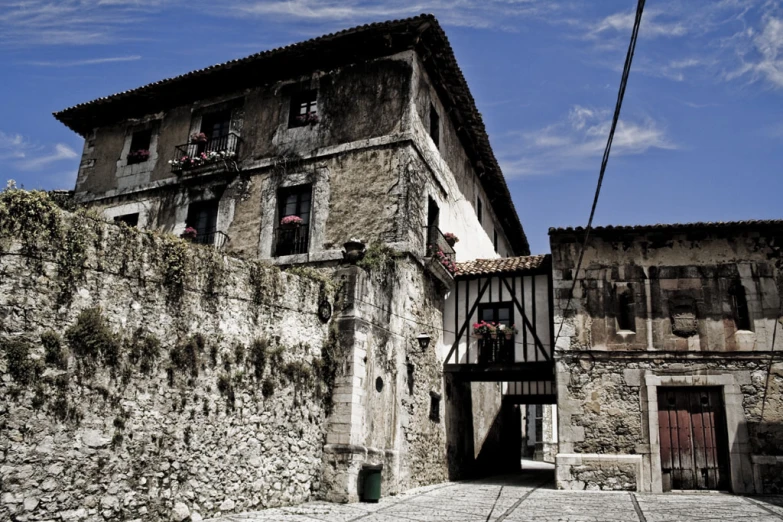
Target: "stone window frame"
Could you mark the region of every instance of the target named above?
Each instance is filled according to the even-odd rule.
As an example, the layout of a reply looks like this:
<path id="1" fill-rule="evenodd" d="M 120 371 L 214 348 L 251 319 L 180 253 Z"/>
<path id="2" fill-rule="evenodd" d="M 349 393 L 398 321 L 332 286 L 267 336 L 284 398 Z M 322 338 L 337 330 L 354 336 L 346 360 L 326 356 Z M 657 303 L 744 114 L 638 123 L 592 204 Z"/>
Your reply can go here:
<path id="1" fill-rule="evenodd" d="M 174 235 L 179 236 L 185 231 L 187 224 L 188 211 L 191 204 L 214 200 L 218 200 L 218 211 L 215 230 L 225 233 L 228 229 L 233 220 L 235 205 L 234 199 L 229 197 L 224 197 L 226 186 L 225 184 L 213 184 L 215 185 L 206 186 L 197 191 L 183 191 L 178 194 L 174 205 L 176 209 L 175 216 L 175 225 L 172 231 Z"/>
<path id="2" fill-rule="evenodd" d="M 155 202 L 151 200 L 141 200 L 121 204 L 105 208 L 102 212 L 105 219 L 113 221 L 117 217 L 130 214 L 137 214 L 139 215 L 136 227 L 140 230 L 148 229 L 149 221 L 152 212 L 152 208 Z"/>
<path id="3" fill-rule="evenodd" d="M 729 303 L 737 332 L 753 333 L 753 319 L 748 298 L 747 299 L 748 292 L 739 277 L 731 281 L 728 292 Z M 747 324 L 743 324 L 742 309 L 743 307 Z M 747 328 L 742 327 L 747 325 Z"/>
<path id="4" fill-rule="evenodd" d="M 160 119 L 152 119 L 142 123 L 135 123 L 127 127 L 124 139 L 122 150 L 116 164 L 116 177 L 121 178 L 152 172 L 157 162 L 158 156 L 158 144 L 162 120 Z M 150 130 L 151 134 L 149 148 L 149 156 L 146 161 L 129 164 L 128 159 L 134 134 L 137 132 Z"/>
<path id="5" fill-rule="evenodd" d="M 324 260 L 341 259 L 341 250 L 324 250 L 324 244 L 326 240 L 325 228 L 329 213 L 329 199 L 330 195 L 329 170 L 324 167 L 319 167 L 312 171 L 287 174 L 284 178 L 270 177 L 266 180 L 266 187 L 261 191 L 263 203 L 261 211 L 261 225 L 258 255 L 260 259 L 271 261 L 275 264 L 293 264 Z M 312 188 L 308 253 L 280 256 L 274 256 L 274 243 L 275 231 L 278 221 L 277 217 L 278 213 L 277 195 L 281 189 L 307 184 L 311 184 Z"/>
<path id="6" fill-rule="evenodd" d="M 613 308 L 613 315 L 609 317 L 613 320 L 613 327 L 615 334 L 624 338 L 632 338 L 638 333 L 637 316 L 638 305 L 635 292 L 634 283 L 629 281 L 614 281 L 611 285 L 613 296 L 612 302 Z M 630 316 L 624 320 L 620 318 L 623 318 L 624 307 L 630 308 Z M 634 329 L 624 328 L 626 320 L 631 320 Z"/>
<path id="7" fill-rule="evenodd" d="M 699 386 L 720 387 L 722 391 L 729 452 L 729 470 L 731 487 L 734 494 L 754 493 L 755 489 L 750 446 L 744 410 L 742 405 L 743 393 L 733 373 L 701 374 L 694 372 L 690 374 L 663 374 L 650 371 L 644 373 L 644 382 L 647 398 L 642 400 L 643 418 L 646 410 L 650 450 L 649 461 L 642 463 L 649 471 L 649 482 L 643 481 L 646 487 L 642 490 L 662 494 L 662 474 L 658 414 L 658 387 L 666 386 L 673 387 L 695 387 Z"/>

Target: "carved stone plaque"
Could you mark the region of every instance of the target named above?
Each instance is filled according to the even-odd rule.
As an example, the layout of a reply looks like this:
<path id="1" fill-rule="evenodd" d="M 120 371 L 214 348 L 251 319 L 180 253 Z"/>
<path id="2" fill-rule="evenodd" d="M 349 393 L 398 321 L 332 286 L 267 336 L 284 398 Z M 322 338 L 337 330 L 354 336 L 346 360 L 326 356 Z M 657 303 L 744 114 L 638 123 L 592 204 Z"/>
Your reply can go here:
<path id="1" fill-rule="evenodd" d="M 694 313 L 690 312 L 679 313 L 675 312 L 672 316 L 672 330 L 674 334 L 683 337 L 689 337 L 698 333 L 698 326 L 697 319 Z"/>

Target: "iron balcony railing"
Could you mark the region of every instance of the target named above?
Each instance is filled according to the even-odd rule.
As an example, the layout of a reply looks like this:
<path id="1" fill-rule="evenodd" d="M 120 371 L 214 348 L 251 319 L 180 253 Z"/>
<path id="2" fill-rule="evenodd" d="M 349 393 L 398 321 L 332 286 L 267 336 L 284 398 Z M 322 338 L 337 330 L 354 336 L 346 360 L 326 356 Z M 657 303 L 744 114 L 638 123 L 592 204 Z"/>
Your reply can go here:
<path id="1" fill-rule="evenodd" d="M 230 239 L 228 235 L 221 231 L 217 230 L 211 230 L 209 231 L 199 232 L 194 241 L 195 243 L 199 244 L 212 246 L 219 250 L 223 249 Z"/>
<path id="2" fill-rule="evenodd" d="M 427 256 L 435 258 L 453 275 L 456 271 L 456 254 L 453 248 L 447 241 L 440 229 L 436 226 L 431 226 L 427 228 Z"/>
<path id="3" fill-rule="evenodd" d="M 513 338 L 507 339 L 503 335 L 499 335 L 496 339 L 488 336 L 478 340 L 478 364 L 504 363 L 514 363 L 514 354 L 515 342 Z"/>
<path id="4" fill-rule="evenodd" d="M 309 228 L 306 224 L 292 228 L 278 227 L 275 233 L 275 256 L 282 256 L 300 254 L 308 253 L 309 239 Z"/>
<path id="5" fill-rule="evenodd" d="M 171 162 L 173 170 L 187 170 L 206 165 L 223 164 L 227 162 L 236 162 L 239 154 L 242 141 L 239 135 L 234 132 L 230 132 L 226 135 L 208 139 L 204 141 L 193 141 L 176 147 L 176 158 Z"/>

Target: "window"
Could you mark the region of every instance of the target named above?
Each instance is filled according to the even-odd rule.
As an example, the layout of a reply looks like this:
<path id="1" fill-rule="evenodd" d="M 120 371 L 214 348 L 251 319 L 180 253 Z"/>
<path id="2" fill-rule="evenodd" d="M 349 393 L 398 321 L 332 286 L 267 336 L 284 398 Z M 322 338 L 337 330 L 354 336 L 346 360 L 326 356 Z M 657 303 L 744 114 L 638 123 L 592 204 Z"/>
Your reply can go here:
<path id="1" fill-rule="evenodd" d="M 497 337 L 486 337 L 480 340 L 478 359 L 479 364 L 500 363 L 509 363 L 514 361 L 514 339 L 513 335 L 506 339 L 504 334 L 498 333 Z M 513 309 L 513 303 L 510 302 L 506 303 L 486 303 L 480 304 L 478 313 L 479 321 L 494 323 L 508 327 L 514 324 Z"/>
<path id="2" fill-rule="evenodd" d="M 626 289 L 627 290 L 618 291 L 617 302 L 617 327 L 618 331 L 627 331 L 634 332 L 636 331 L 635 320 L 635 310 L 633 294 L 630 288 Z"/>
<path id="3" fill-rule="evenodd" d="M 139 213 L 134 213 L 130 214 L 116 216 L 113 218 L 115 223 L 119 224 L 122 223 L 130 227 L 137 227 L 139 219 Z"/>
<path id="4" fill-rule="evenodd" d="M 231 110 L 229 109 L 207 113 L 202 116 L 201 125 L 201 131 L 206 135 L 208 140 L 218 140 L 229 135 L 231 118 Z"/>
<path id="5" fill-rule="evenodd" d="M 479 320 L 482 321 L 497 323 L 509 326 L 513 324 L 513 320 L 512 303 L 485 303 L 479 305 Z"/>
<path id="6" fill-rule="evenodd" d="M 311 210 L 312 186 L 309 184 L 280 189 L 278 193 L 278 216 L 277 237 L 275 255 L 277 256 L 307 253 L 309 244 L 309 222 Z M 280 225 L 280 221 L 287 216 L 295 216 L 302 220 L 298 223 L 287 226 Z"/>
<path id="7" fill-rule="evenodd" d="M 208 244 L 210 245 L 214 243 L 217 231 L 218 199 L 189 204 L 186 222 L 186 227 L 191 227 L 197 229 L 197 235 L 196 242 L 202 244 Z"/>
<path id="8" fill-rule="evenodd" d="M 430 118 L 429 133 L 436 147 L 439 148 L 439 138 L 440 122 L 440 118 L 433 104 L 430 104 L 430 109 L 429 114 Z"/>
<path id="9" fill-rule="evenodd" d="M 289 118 L 289 128 L 304 126 L 310 123 L 316 123 L 318 120 L 317 95 L 317 90 L 308 90 L 292 94 Z"/>
<path id="10" fill-rule="evenodd" d="M 498 235 L 497 230 L 493 229 L 493 241 L 494 249 L 497 254 L 498 251 Z"/>
<path id="11" fill-rule="evenodd" d="M 751 322 L 749 310 L 745 288 L 740 281 L 734 281 L 729 289 L 729 293 L 736 329 L 750 331 L 751 329 Z"/>
<path id="12" fill-rule="evenodd" d="M 476 212 L 479 223 L 482 224 L 483 222 L 483 206 L 482 201 L 480 197 L 477 197 L 477 199 Z"/>
<path id="13" fill-rule="evenodd" d="M 147 129 L 134 132 L 131 139 L 131 143 L 127 159 L 127 165 L 145 162 L 149 159 L 152 133 L 152 129 Z"/>
<path id="14" fill-rule="evenodd" d="M 534 406 L 535 410 L 534 415 L 535 413 L 535 442 L 539 443 L 543 442 L 543 405 L 539 404 Z"/>
<path id="15" fill-rule="evenodd" d="M 440 409 L 441 395 L 435 392 L 431 391 L 430 394 L 431 399 L 430 406 L 430 419 L 435 422 L 440 422 Z"/>

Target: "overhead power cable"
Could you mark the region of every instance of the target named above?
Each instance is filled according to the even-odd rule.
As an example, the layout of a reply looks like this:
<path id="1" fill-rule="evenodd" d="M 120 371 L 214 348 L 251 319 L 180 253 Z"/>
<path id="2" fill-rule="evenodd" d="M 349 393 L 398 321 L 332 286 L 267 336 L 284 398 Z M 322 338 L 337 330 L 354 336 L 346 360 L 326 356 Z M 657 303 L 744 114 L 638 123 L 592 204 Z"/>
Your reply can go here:
<path id="1" fill-rule="evenodd" d="M 618 122 L 637 41 L 645 0 L 638 0 L 634 24 L 623 70 L 615 108 L 607 143 L 603 154 L 601 166 L 596 189 L 588 222 L 585 228 L 584 238 L 575 272 L 574 272 L 566 306 L 563 311 L 561 322 L 554 340 L 555 346 L 560 336 L 568 312 L 571 306 L 574 292 L 583 260 L 599 197 L 609 157 L 614 136 Z"/>

